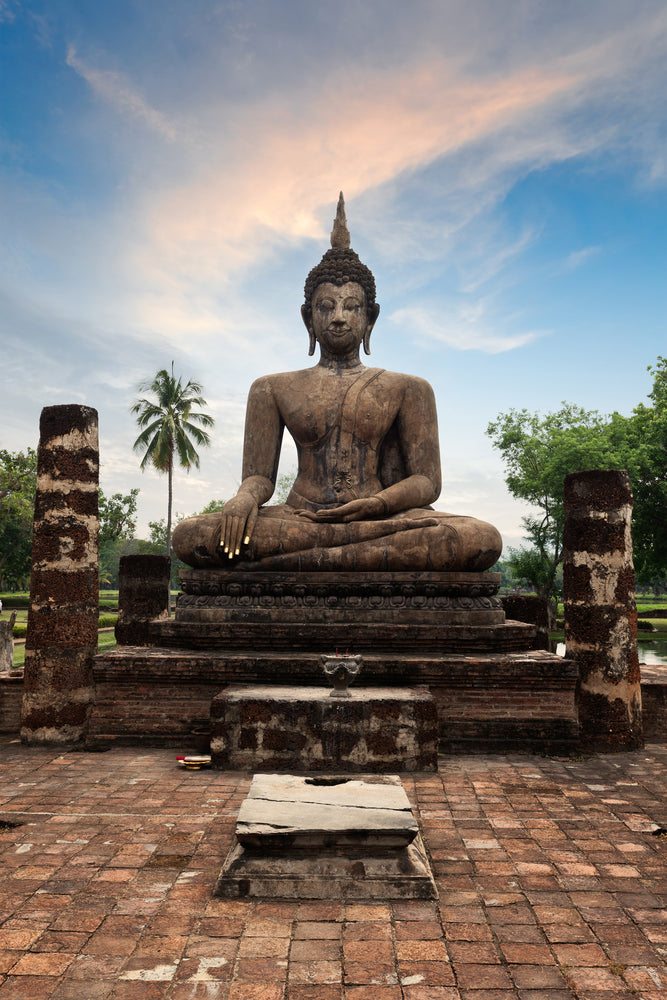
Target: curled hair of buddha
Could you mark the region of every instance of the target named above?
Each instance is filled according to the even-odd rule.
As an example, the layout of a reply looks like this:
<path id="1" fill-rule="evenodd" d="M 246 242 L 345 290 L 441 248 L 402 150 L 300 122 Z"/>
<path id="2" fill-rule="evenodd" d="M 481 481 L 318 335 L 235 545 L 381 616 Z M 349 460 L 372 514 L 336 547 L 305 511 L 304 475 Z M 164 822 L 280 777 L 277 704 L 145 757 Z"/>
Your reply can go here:
<path id="1" fill-rule="evenodd" d="M 350 246 L 350 237 L 346 222 L 343 195 L 341 191 L 331 237 L 331 249 L 326 252 L 319 263 L 308 274 L 304 288 L 304 306 L 302 311 L 308 326 L 312 315 L 312 300 L 316 289 L 320 284 L 329 283 L 338 286 L 351 282 L 359 284 L 365 293 L 367 314 L 370 318 L 376 315 L 375 299 L 376 291 L 374 276 L 368 267 L 362 263 L 356 253 Z M 367 353 L 371 352 L 364 345 Z"/>

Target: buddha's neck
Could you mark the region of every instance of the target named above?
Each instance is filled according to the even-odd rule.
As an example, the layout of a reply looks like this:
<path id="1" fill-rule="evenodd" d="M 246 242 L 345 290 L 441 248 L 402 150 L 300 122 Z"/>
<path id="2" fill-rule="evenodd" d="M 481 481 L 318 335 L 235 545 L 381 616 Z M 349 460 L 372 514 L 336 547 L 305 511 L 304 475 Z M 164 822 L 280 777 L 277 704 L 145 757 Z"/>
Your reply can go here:
<path id="1" fill-rule="evenodd" d="M 319 361 L 317 367 L 325 369 L 334 373 L 344 373 L 361 369 L 365 367 L 359 357 L 358 349 L 345 355 L 335 355 L 321 349 Z"/>

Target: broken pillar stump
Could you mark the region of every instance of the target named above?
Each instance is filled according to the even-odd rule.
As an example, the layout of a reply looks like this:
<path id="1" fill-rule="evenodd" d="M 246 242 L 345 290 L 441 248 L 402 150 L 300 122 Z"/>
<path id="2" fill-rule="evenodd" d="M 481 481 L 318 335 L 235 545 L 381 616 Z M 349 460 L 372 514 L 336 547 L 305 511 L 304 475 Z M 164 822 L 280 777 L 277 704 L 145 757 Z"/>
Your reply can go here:
<path id="1" fill-rule="evenodd" d="M 46 407 L 41 413 L 33 539 L 30 602 L 27 627 L 21 731 L 21 742 L 32 744 L 70 744 L 84 739 L 94 696 L 92 660 L 97 648 L 98 616 L 98 496 L 99 456 L 97 411 L 87 406 L 74 404 Z"/>
<path id="2" fill-rule="evenodd" d="M 626 472 L 595 470 L 569 474 L 565 480 L 564 570 L 563 575 L 566 656 L 573 658 L 578 666 L 578 710 L 582 744 L 590 750 L 615 751 L 634 749 L 643 746 L 639 663 L 636 638 L 637 618 L 634 591 L 631 533 L 632 496 Z"/>
<path id="3" fill-rule="evenodd" d="M 146 554 L 121 556 L 119 567 L 119 612 L 115 632 L 116 640 L 119 645 L 143 646 L 152 644 L 150 633 L 150 622 L 154 619 L 168 618 L 171 560 L 166 556 Z"/>

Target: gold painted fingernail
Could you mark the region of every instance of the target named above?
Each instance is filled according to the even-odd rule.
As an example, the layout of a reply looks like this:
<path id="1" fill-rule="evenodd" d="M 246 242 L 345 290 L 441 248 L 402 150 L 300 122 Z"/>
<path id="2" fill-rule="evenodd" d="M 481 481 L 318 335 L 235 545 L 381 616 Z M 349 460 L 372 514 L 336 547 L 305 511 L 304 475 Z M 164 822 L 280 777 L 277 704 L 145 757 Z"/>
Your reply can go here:
<path id="1" fill-rule="evenodd" d="M 232 559 L 233 558 L 233 554 L 231 551 L 229 554 L 229 559 Z"/>
<path id="2" fill-rule="evenodd" d="M 244 544 L 248 545 L 250 541 L 250 537 L 248 534 L 244 539 Z"/>
<path id="3" fill-rule="evenodd" d="M 240 549 L 237 548 L 235 551 L 235 555 L 238 556 L 240 553 Z"/>

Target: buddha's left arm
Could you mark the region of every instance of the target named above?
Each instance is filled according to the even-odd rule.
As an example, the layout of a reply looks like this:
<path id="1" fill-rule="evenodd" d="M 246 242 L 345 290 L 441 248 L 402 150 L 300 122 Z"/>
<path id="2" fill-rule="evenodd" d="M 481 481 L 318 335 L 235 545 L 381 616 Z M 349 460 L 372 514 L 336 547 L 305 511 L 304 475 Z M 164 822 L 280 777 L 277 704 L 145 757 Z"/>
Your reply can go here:
<path id="1" fill-rule="evenodd" d="M 396 425 L 406 473 L 405 478 L 382 490 L 377 496 L 384 502 L 389 515 L 409 509 L 428 506 L 438 498 L 441 488 L 441 475 L 437 415 L 434 393 L 430 385 L 423 379 L 411 377 L 405 387 L 403 399 L 396 420 Z"/>

